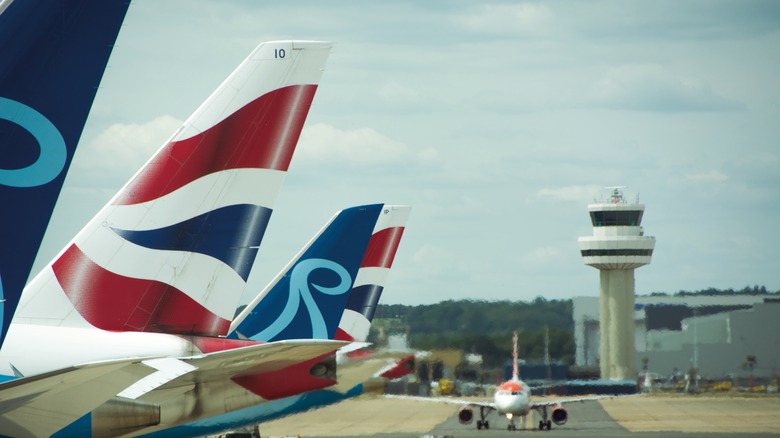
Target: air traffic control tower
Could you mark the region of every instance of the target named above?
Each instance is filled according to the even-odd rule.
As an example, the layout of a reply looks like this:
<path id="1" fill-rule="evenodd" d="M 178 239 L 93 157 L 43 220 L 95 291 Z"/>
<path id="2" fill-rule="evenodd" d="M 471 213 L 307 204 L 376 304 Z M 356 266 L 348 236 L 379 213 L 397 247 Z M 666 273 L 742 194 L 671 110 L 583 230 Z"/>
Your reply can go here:
<path id="1" fill-rule="evenodd" d="M 645 236 L 641 224 L 645 206 L 637 201 L 633 203 L 626 202 L 623 196 L 622 187 L 610 187 L 610 198 L 587 206 L 593 226 L 593 236 L 579 237 L 578 242 L 584 263 L 599 270 L 600 280 L 600 369 L 601 379 L 620 380 L 635 380 L 637 376 L 635 358 L 636 354 L 634 328 L 634 313 L 635 293 L 634 270 L 650 263 L 656 239 L 651 236 Z"/>

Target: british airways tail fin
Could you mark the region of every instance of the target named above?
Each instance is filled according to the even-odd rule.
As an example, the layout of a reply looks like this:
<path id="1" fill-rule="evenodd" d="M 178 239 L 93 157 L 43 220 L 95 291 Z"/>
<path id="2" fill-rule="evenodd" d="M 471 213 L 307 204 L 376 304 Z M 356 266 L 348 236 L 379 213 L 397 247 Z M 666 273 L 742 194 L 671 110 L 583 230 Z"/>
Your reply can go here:
<path id="1" fill-rule="evenodd" d="M 306 339 L 311 338 L 336 339 L 338 331 L 346 331 L 359 336 L 342 336 L 343 340 L 359 338 L 365 325 L 365 339 L 371 318 L 400 238 L 410 208 L 377 204 L 350 208 L 340 211 L 331 220 L 239 315 L 232 323 L 229 337 L 248 339 L 265 342 L 288 339 Z M 356 316 L 348 321 L 359 320 L 345 329 L 340 328 L 346 308 L 355 308 Z"/>
<path id="2" fill-rule="evenodd" d="M 3 208 L 0 224 L 0 344 L 4 338 L 28 277 L 73 156 L 130 0 L 68 0 L 56 1 L 34 0 L 0 0 L 0 198 Z"/>
<path id="3" fill-rule="evenodd" d="M 350 341 L 365 342 L 368 336 L 371 323 L 380 298 L 386 283 L 411 210 L 411 206 L 386 205 L 378 219 L 367 250 L 364 257 L 346 308 L 340 322 L 337 334 L 335 339 Z"/>
<path id="4" fill-rule="evenodd" d="M 122 331 L 147 331 L 206 336 L 225 336 L 243 290 L 320 79 L 331 43 L 307 41 L 279 41 L 260 44 L 168 141 L 25 290 L 16 318 L 21 323 L 44 323 Z"/>

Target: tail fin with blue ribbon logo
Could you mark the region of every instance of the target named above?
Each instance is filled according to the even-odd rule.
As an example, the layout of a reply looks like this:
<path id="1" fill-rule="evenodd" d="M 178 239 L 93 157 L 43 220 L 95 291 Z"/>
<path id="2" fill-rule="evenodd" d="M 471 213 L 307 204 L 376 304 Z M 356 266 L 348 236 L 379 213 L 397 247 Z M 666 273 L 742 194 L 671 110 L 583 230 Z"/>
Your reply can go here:
<path id="1" fill-rule="evenodd" d="M 403 231 L 410 207 L 378 204 L 350 208 L 338 212 L 255 299 L 242 311 L 232 323 L 229 337 L 259 341 L 272 341 L 288 339 L 333 339 L 337 337 L 354 340 L 366 337 L 368 328 Z M 356 315 L 344 318 L 347 308 Z M 344 320 L 344 328 L 339 327 Z"/>
<path id="2" fill-rule="evenodd" d="M 33 281 L 26 287 L 14 322 L 103 329 L 111 331 L 136 331 L 205 336 L 226 336 L 294 151 L 332 44 L 313 41 L 277 41 L 260 44 L 195 112 L 174 135 Z"/>
<path id="3" fill-rule="evenodd" d="M 0 343 L 4 339 L 31 269 L 73 156 L 128 6 L 129 0 L 20 0 L 0 2 L 0 200 L 3 210 L 0 218 Z"/>

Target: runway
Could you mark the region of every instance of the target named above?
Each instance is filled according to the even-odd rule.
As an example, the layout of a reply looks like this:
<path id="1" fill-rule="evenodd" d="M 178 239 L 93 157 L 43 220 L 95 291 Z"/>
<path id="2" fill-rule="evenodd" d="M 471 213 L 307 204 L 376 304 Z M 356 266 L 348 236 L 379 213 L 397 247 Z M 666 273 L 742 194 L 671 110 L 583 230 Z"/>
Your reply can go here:
<path id="1" fill-rule="evenodd" d="M 740 397 L 641 396 L 569 404 L 569 421 L 562 427 L 553 426 L 551 431 L 536 431 L 537 418 L 528 418 L 526 430 L 506 431 L 507 420 L 492 414 L 489 418 L 491 429 L 478 431 L 473 423 L 467 427 L 458 423 L 456 415 L 457 408 L 451 405 L 413 401 L 406 401 L 364 397 L 321 409 L 261 424 L 260 430 L 263 437 L 284 436 L 317 437 L 340 437 L 369 436 L 377 438 L 416 437 L 426 436 L 462 438 L 500 436 L 514 436 L 526 433 L 547 437 L 615 437 L 630 436 L 674 438 L 679 437 L 692 438 L 701 436 L 734 438 L 748 434 L 752 437 L 780 437 L 780 397 L 744 398 Z"/>

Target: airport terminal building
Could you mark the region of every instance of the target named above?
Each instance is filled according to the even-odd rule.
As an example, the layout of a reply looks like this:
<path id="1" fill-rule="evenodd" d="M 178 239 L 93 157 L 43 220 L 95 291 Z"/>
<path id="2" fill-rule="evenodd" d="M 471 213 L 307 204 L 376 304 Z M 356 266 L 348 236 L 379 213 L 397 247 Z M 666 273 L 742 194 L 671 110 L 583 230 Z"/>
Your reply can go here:
<path id="1" fill-rule="evenodd" d="M 707 378 L 750 375 L 768 377 L 780 372 L 780 298 L 776 295 L 722 295 L 718 296 L 636 296 L 634 316 L 635 330 L 636 362 L 641 373 L 645 362 L 648 371 L 668 376 L 676 372 L 698 367 L 700 376 Z M 576 346 L 575 365 L 585 367 L 599 367 L 599 297 L 573 297 L 574 338 Z"/>

